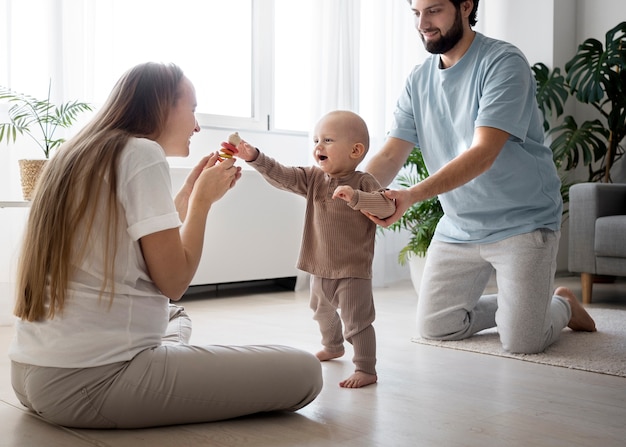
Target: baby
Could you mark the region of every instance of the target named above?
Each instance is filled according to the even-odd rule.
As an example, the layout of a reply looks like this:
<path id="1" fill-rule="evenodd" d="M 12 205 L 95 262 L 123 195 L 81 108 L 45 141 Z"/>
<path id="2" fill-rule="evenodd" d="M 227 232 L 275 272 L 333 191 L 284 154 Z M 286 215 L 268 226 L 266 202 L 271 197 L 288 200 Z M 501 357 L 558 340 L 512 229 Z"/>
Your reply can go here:
<path id="1" fill-rule="evenodd" d="M 355 170 L 369 149 L 369 134 L 365 121 L 353 112 L 339 110 L 328 113 L 320 119 L 315 128 L 313 154 L 318 166 L 300 167 L 283 166 L 243 140 L 238 144 L 235 156 L 244 160 L 262 174 L 269 183 L 276 187 L 305 197 L 307 201 L 303 238 L 297 267 L 311 274 L 310 305 L 321 331 L 323 349 L 316 354 L 321 362 L 344 356 L 344 339 L 353 345 L 355 372 L 338 385 L 347 388 L 360 388 L 377 382 L 375 332 L 372 324 L 375 318 L 371 276 L 376 226 L 363 212 L 369 213 L 383 219 L 395 213 L 395 203 L 384 195 L 384 190 L 372 175 Z M 336 310 L 341 309 L 341 318 Z"/>

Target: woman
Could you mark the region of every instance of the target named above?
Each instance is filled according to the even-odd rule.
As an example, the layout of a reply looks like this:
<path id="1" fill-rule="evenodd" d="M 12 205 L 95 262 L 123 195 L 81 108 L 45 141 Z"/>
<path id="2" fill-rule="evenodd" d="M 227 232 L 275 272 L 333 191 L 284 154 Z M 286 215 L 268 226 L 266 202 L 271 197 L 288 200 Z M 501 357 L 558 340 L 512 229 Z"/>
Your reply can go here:
<path id="1" fill-rule="evenodd" d="M 47 420 L 65 426 L 89 428 L 133 428 L 212 421 L 265 411 L 296 410 L 310 403 L 322 389 L 320 362 L 309 353 L 282 346 L 229 347 L 188 345 L 192 325 L 182 308 L 169 303 L 181 299 L 197 269 L 203 246 L 206 219 L 211 205 L 222 197 L 241 175 L 233 160 L 218 161 L 217 152 L 205 157 L 192 171 L 173 200 L 166 156 L 188 156 L 191 136 L 200 129 L 195 118 L 196 97 L 193 86 L 176 65 L 148 63 L 133 67 L 118 81 L 105 105 L 92 121 L 50 160 L 33 199 L 19 265 L 16 336 L 9 353 L 12 363 L 12 384 L 20 402 Z"/>

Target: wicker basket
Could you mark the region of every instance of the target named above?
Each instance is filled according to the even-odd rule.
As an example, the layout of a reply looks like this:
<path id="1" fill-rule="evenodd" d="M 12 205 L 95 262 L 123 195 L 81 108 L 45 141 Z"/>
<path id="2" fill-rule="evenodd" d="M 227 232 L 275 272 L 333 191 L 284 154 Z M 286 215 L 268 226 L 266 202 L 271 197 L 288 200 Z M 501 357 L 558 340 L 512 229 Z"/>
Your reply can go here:
<path id="1" fill-rule="evenodd" d="M 21 159 L 23 160 L 18 160 L 20 168 L 22 192 L 24 200 L 31 200 L 39 177 L 47 161 L 46 159 Z"/>

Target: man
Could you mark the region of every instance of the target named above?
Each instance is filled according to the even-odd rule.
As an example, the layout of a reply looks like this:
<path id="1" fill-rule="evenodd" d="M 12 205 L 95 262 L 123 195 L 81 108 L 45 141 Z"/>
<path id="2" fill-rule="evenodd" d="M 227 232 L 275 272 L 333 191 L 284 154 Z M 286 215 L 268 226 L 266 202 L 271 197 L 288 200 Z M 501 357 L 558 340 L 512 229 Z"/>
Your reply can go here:
<path id="1" fill-rule="evenodd" d="M 481 330 L 497 325 L 504 350 L 519 353 L 538 353 L 555 341 L 565 325 L 574 330 L 595 331 L 595 323 L 568 288 L 559 288 L 552 293 L 562 212 L 559 180 L 550 151 L 543 143 L 542 119 L 535 98 L 535 82 L 526 59 L 518 49 L 508 43 L 488 38 L 474 31 L 478 0 L 412 0 L 411 7 L 415 16 L 415 24 L 426 49 L 433 55 L 411 72 L 394 111 L 395 123 L 384 146 L 369 162 L 367 169 L 385 186 L 391 182 L 414 147 L 420 146 L 430 177 L 408 189 L 386 192 L 398 204 L 396 213 L 385 220 L 369 217 L 380 225 L 387 226 L 394 222 L 414 203 L 439 195 L 444 212 L 429 250 L 418 302 L 418 326 L 422 336 L 430 339 L 455 340 L 466 338 Z M 498 295 L 481 295 L 495 269 L 498 288 Z"/>

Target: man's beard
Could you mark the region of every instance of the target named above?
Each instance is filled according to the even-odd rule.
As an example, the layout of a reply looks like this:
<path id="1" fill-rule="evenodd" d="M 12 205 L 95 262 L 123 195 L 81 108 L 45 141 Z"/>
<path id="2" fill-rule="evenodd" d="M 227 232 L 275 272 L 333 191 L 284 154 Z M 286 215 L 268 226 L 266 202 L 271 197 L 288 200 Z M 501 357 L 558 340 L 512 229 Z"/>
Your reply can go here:
<path id="1" fill-rule="evenodd" d="M 419 33 L 422 40 L 427 51 L 432 54 L 444 54 L 451 50 L 462 38 L 464 32 L 461 13 L 458 9 L 457 14 L 453 25 L 444 36 L 442 33 L 437 41 L 426 41 L 423 35 Z"/>

